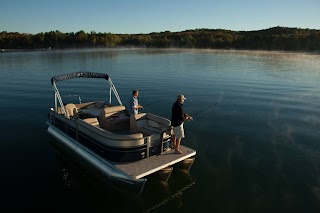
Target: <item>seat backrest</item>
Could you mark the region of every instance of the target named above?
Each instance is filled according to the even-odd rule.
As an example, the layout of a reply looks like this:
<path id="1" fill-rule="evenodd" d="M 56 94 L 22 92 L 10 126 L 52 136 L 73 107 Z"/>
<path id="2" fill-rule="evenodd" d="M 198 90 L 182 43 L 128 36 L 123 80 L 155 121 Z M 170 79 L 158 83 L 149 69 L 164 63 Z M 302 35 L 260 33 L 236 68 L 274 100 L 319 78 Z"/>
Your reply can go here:
<path id="1" fill-rule="evenodd" d="M 167 127 L 171 126 L 171 121 L 169 119 L 162 117 L 160 117 L 160 116 L 148 113 L 147 116 L 149 126 L 158 127 L 159 127 L 159 123 L 160 124 L 164 126 L 169 126 Z"/>
<path id="2" fill-rule="evenodd" d="M 147 122 L 146 117 L 146 113 L 141 113 L 136 115 L 132 114 L 130 116 L 130 131 L 131 133 L 135 133 L 139 132 L 139 127 L 141 127 L 142 123 Z"/>
<path id="3" fill-rule="evenodd" d="M 171 128 L 171 121 L 165 118 L 155 115 L 148 113 L 139 113 L 141 114 L 133 115 L 133 113 L 130 117 L 130 132 L 134 133 L 141 132 L 145 134 L 150 134 L 150 131 L 145 131 L 145 129 L 153 129 L 152 131 L 156 132 L 160 131 L 165 131 Z"/>
<path id="4" fill-rule="evenodd" d="M 72 117 L 77 116 L 78 109 L 76 108 L 75 104 L 71 103 L 67 104 L 65 106 L 66 115 L 65 116 L 69 119 Z"/>
<path id="5" fill-rule="evenodd" d="M 122 111 L 126 109 L 125 108 L 123 105 L 118 105 L 120 106 L 116 106 L 106 107 L 102 109 L 104 110 L 101 110 L 101 112 L 99 116 L 100 119 L 104 119 L 110 117 L 112 115 Z"/>

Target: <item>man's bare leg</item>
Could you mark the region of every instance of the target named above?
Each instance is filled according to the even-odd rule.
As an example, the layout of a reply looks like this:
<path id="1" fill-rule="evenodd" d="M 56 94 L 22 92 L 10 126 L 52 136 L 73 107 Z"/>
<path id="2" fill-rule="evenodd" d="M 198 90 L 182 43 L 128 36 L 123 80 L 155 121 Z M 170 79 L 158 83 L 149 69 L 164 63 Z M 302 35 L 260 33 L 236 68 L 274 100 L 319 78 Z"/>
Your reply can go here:
<path id="1" fill-rule="evenodd" d="M 173 150 L 176 146 L 176 139 L 175 135 L 172 135 L 171 144 L 172 142 L 171 147 Z"/>
<path id="2" fill-rule="evenodd" d="M 182 150 L 181 152 L 180 147 L 181 138 L 176 138 L 175 148 L 175 152 L 181 154 L 182 154 Z"/>

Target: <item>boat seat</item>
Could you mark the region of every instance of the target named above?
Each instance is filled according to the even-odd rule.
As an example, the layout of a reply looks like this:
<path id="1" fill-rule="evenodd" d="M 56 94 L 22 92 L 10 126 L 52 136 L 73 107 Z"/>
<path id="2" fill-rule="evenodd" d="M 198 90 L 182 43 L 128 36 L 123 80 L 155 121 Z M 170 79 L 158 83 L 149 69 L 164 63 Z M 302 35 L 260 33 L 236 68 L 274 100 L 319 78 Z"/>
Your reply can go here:
<path id="1" fill-rule="evenodd" d="M 92 102 L 81 104 L 77 104 L 76 107 L 78 108 L 78 112 L 83 116 L 79 116 L 85 118 L 91 117 L 89 118 L 94 117 L 98 118 L 102 109 L 104 108 L 105 104 L 103 101 L 95 101 L 97 102 Z"/>
<path id="2" fill-rule="evenodd" d="M 100 113 L 101 113 L 102 109 L 96 108 L 90 108 L 88 109 L 82 109 L 80 112 L 83 114 L 85 114 L 92 117 L 99 117 Z"/>
<path id="3" fill-rule="evenodd" d="M 101 101 L 96 101 L 95 103 L 95 107 L 99 109 L 103 108 L 105 104 L 105 102 Z"/>
<path id="4" fill-rule="evenodd" d="M 159 134 L 167 130 L 171 129 L 171 121 L 165 118 L 148 113 L 141 113 L 139 114 L 130 116 L 130 131 L 133 133 L 141 132 L 145 135 L 149 136 L 150 135 Z"/>
<path id="5" fill-rule="evenodd" d="M 106 107 L 102 109 L 98 118 L 99 124 L 101 128 L 111 131 L 118 131 L 124 129 L 129 129 L 130 122 L 130 118 L 126 115 L 125 111 L 125 107 L 122 105 L 118 105 L 120 106 L 114 106 Z"/>
<path id="6" fill-rule="evenodd" d="M 85 118 L 87 119 L 83 119 L 83 121 L 91 125 L 98 127 L 100 127 L 99 124 L 98 119 L 96 118 Z"/>
<path id="7" fill-rule="evenodd" d="M 69 119 L 73 118 L 77 118 L 78 110 L 76 106 L 74 105 L 76 104 L 70 103 L 68 104 L 66 104 L 65 107 L 66 114 L 65 116 Z"/>

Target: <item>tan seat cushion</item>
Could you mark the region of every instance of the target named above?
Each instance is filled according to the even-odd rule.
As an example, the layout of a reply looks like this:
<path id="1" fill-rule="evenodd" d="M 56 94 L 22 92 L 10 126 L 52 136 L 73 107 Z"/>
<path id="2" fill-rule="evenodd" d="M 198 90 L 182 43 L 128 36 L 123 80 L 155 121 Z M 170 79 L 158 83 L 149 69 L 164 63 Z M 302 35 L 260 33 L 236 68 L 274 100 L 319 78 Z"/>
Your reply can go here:
<path id="1" fill-rule="evenodd" d="M 71 103 L 65 105 L 66 117 L 70 119 L 72 117 L 78 113 L 76 112 L 78 112 L 76 107 L 75 104 Z"/>
<path id="2" fill-rule="evenodd" d="M 112 115 L 117 113 L 118 112 L 126 110 L 124 109 L 126 108 L 122 105 L 118 105 L 120 106 L 114 106 L 102 108 L 104 109 L 101 112 L 100 117 L 102 117 L 106 118 Z"/>
<path id="3" fill-rule="evenodd" d="M 129 128 L 130 124 L 129 120 L 130 120 L 128 116 L 126 116 L 125 111 L 125 107 L 121 105 L 117 106 L 104 107 L 99 116 L 99 123 L 101 128 L 111 131 L 116 131 Z M 117 116 L 111 116 L 114 115 L 117 114 Z"/>
<path id="4" fill-rule="evenodd" d="M 83 121 L 94 126 L 95 126 L 99 127 L 99 123 L 97 118 L 85 118 L 87 119 L 83 119 Z"/>

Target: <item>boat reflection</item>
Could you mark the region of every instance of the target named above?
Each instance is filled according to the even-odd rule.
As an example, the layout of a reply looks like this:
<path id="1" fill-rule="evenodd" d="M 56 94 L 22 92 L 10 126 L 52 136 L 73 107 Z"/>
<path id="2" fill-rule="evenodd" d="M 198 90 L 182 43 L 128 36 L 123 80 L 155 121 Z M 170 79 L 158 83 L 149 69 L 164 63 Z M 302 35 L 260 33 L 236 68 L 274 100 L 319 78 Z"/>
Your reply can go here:
<path id="1" fill-rule="evenodd" d="M 160 207 L 165 207 L 168 203 L 173 202 L 182 205 L 183 193 L 195 184 L 195 181 L 193 180 L 189 171 L 176 167 L 173 169 L 168 181 L 163 181 L 159 179 L 157 175 L 151 175 L 148 179 L 144 191 L 140 194 L 135 193 L 118 187 L 111 183 L 98 177 L 98 174 L 95 174 L 87 172 L 86 168 L 81 167 L 81 162 L 77 162 L 77 160 L 69 156 L 57 147 L 51 141 L 51 144 L 56 154 L 56 158 L 58 167 L 62 181 L 64 190 L 69 194 L 64 196 L 74 197 L 71 199 L 78 199 L 76 197 L 86 200 L 87 208 L 97 208 L 99 209 L 108 208 L 108 210 L 120 212 L 150 212 Z M 85 199 L 90 199 L 90 203 Z M 120 199 L 121 205 L 118 204 Z"/>
<path id="2" fill-rule="evenodd" d="M 175 203 L 183 206 L 183 193 L 194 185 L 195 183 L 189 171 L 177 168 L 174 168 L 170 178 L 167 182 L 162 181 L 158 181 L 154 179 L 148 179 L 148 181 L 145 190 L 141 195 L 143 200 L 144 208 L 144 212 L 150 212 L 160 207 L 162 207 L 170 203 Z"/>

